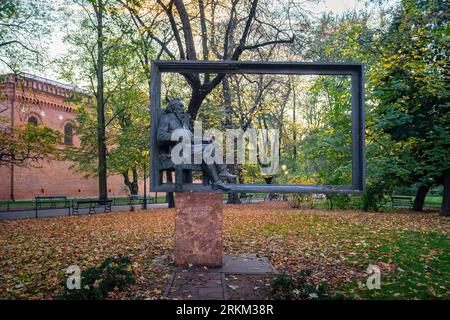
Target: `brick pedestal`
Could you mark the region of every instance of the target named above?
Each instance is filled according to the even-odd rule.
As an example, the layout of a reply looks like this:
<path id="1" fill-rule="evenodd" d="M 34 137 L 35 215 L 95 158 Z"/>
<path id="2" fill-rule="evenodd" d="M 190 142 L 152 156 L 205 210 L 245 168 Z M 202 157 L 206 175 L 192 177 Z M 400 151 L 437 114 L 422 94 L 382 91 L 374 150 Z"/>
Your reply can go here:
<path id="1" fill-rule="evenodd" d="M 175 263 L 179 266 L 187 266 L 190 264 L 196 266 L 221 267 L 223 251 L 222 246 L 222 232 L 223 226 L 222 222 L 223 202 L 221 193 L 176 193 L 175 198 L 176 211 L 175 226 Z"/>

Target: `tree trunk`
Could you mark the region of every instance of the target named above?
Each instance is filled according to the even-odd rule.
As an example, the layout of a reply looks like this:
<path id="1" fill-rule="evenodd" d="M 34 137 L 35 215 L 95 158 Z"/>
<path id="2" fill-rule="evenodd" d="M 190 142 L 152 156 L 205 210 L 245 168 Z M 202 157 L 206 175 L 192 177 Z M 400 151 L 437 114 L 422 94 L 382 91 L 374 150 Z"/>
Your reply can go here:
<path id="1" fill-rule="evenodd" d="M 224 105 L 226 113 L 226 117 L 225 121 L 224 126 L 227 129 L 232 129 L 233 127 L 232 111 L 231 98 L 228 75 L 225 75 L 222 81 L 222 89 Z M 229 191 L 228 196 L 227 204 L 241 204 L 239 196 L 240 195 L 236 192 L 230 192 Z M 233 166 L 233 168 L 232 173 L 236 173 L 235 166 Z"/>
<path id="2" fill-rule="evenodd" d="M 229 191 L 228 196 L 227 204 L 240 204 L 241 202 L 239 197 L 239 193 L 235 192 L 230 192 Z"/>
<path id="3" fill-rule="evenodd" d="M 444 178 L 443 185 L 444 183 L 443 196 L 442 206 L 441 208 L 440 215 L 445 216 L 450 216 L 450 169 L 447 169 L 444 173 Z"/>
<path id="4" fill-rule="evenodd" d="M 415 211 L 423 211 L 424 202 L 427 194 L 430 188 L 430 186 L 420 186 L 417 192 L 413 205 L 412 210 Z"/>
<path id="5" fill-rule="evenodd" d="M 137 170 L 136 168 L 132 168 L 133 179 L 132 184 L 132 188 L 133 194 L 139 195 L 139 190 L 138 175 Z"/>
<path id="6" fill-rule="evenodd" d="M 104 7 L 103 0 L 98 0 L 96 12 L 97 24 L 97 98 L 97 117 L 98 121 L 97 132 L 98 156 L 98 171 L 99 193 L 99 200 L 105 200 L 108 198 L 107 189 L 107 175 L 106 154 L 105 131 L 104 97 L 104 70 L 103 33 L 103 17 Z"/>
<path id="7" fill-rule="evenodd" d="M 333 210 L 334 205 L 333 200 L 333 199 L 332 195 L 327 195 L 327 198 L 329 202 L 329 209 L 332 210 Z"/>
<path id="8" fill-rule="evenodd" d="M 133 180 L 130 180 L 128 172 L 129 171 L 122 173 L 122 175 L 124 179 L 124 183 L 128 188 L 130 192 L 130 195 L 135 195 L 139 194 L 138 176 L 136 168 L 133 168 L 132 170 Z"/>
<path id="9" fill-rule="evenodd" d="M 293 132 L 293 154 L 294 160 L 297 160 L 297 130 L 295 124 L 296 126 L 296 92 L 294 84 L 293 86 L 293 125 L 294 123 Z"/>
<path id="10" fill-rule="evenodd" d="M 271 183 L 272 185 L 273 180 L 273 176 L 267 176 L 269 177 L 264 177 L 264 179 L 265 183 L 270 185 Z M 268 194 L 268 197 L 271 202 L 274 198 L 274 195 L 276 195 L 272 192 Z"/>
<path id="11" fill-rule="evenodd" d="M 192 90 L 192 94 L 189 102 L 187 111 L 190 117 L 191 122 L 195 121 L 202 103 L 206 97 L 208 93 L 201 92 L 200 88 L 193 88 Z"/>
<path id="12" fill-rule="evenodd" d="M 174 193 L 173 192 L 170 192 L 166 193 L 166 199 L 169 208 L 175 208 L 174 195 Z M 172 173 L 169 171 L 167 171 L 166 174 L 167 179 L 167 183 L 171 183 L 173 182 L 172 177 Z"/>

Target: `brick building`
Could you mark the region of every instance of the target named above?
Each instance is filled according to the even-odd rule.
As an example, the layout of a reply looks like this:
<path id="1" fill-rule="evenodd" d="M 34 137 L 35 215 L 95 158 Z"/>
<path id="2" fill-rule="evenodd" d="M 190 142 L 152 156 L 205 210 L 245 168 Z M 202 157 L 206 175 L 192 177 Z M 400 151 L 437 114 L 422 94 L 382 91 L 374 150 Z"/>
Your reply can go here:
<path id="1" fill-rule="evenodd" d="M 40 77 L 25 74 L 22 78 L 14 75 L 7 75 L 1 86 L 2 99 L 0 99 L 0 116 L 7 117 L 11 125 L 15 126 L 27 123 L 44 124 L 53 129 L 59 130 L 65 134 L 64 143 L 68 144 L 79 145 L 79 141 L 73 133 L 71 125 L 75 122 L 76 114 L 74 106 L 66 100 L 70 92 L 75 87 Z M 69 170 L 70 163 L 63 161 L 47 161 L 40 164 L 39 168 L 22 168 L 15 166 L 0 166 L 0 199 L 30 199 L 36 196 L 49 195 L 64 195 L 72 197 L 98 196 L 98 178 L 84 178 L 82 174 Z M 120 175 L 109 175 L 108 180 L 108 190 L 109 196 L 121 196 L 130 194 Z M 140 184 L 140 191 L 144 187 Z"/>

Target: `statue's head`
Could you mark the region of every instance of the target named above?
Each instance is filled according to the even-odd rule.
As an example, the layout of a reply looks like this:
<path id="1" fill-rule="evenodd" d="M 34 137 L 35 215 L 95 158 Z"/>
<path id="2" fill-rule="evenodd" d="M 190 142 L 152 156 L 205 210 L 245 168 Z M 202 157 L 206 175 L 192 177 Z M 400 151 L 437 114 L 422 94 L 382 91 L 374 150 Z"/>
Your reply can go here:
<path id="1" fill-rule="evenodd" d="M 182 100 L 179 98 L 174 98 L 170 100 L 169 100 L 166 112 L 169 112 L 179 114 L 184 113 L 184 106 Z"/>

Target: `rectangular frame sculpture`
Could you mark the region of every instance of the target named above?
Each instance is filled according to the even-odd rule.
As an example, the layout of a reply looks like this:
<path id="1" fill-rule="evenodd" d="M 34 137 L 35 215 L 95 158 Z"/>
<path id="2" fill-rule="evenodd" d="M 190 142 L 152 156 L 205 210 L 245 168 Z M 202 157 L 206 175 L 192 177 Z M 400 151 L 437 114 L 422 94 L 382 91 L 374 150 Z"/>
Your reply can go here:
<path id="1" fill-rule="evenodd" d="M 351 134 L 352 148 L 352 185 L 287 185 L 265 184 L 231 184 L 232 192 L 277 193 L 331 193 L 354 194 L 364 192 L 365 188 L 365 156 L 364 152 L 365 130 L 364 83 L 364 64 L 352 63 L 320 63 L 298 62 L 263 62 L 241 61 L 186 61 L 152 61 L 151 70 L 151 103 L 150 114 L 151 120 L 150 137 L 151 141 L 150 174 L 150 191 L 155 192 L 212 192 L 211 186 L 202 184 L 184 183 L 180 187 L 179 183 L 163 183 L 158 166 L 158 149 L 157 140 L 158 117 L 160 113 L 161 93 L 161 73 L 204 73 L 227 74 L 269 74 L 292 75 L 346 75 L 351 76 L 351 90 L 352 130 Z"/>

